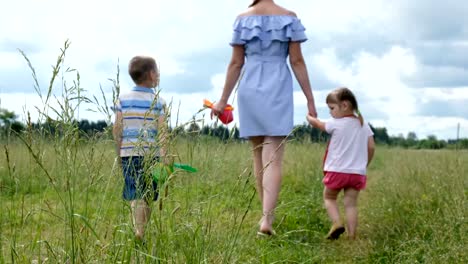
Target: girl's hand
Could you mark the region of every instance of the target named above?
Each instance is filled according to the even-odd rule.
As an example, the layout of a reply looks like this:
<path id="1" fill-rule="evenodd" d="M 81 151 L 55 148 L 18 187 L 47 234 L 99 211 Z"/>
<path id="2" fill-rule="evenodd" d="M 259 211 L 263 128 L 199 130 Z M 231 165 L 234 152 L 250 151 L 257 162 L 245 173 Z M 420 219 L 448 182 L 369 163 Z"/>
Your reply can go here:
<path id="1" fill-rule="evenodd" d="M 225 108 L 227 104 L 226 102 L 220 101 L 213 104 L 212 110 L 210 116 L 212 120 L 213 116 L 217 116 L 223 113 Z"/>
<path id="2" fill-rule="evenodd" d="M 306 117 L 306 118 L 310 125 L 323 131 L 326 131 L 325 127 L 325 123 L 321 121 L 315 117 L 310 114 L 309 113 Z"/>
<path id="3" fill-rule="evenodd" d="M 317 121 L 317 119 L 309 113 L 306 117 L 306 118 L 310 125 L 314 125 L 312 124 Z"/>

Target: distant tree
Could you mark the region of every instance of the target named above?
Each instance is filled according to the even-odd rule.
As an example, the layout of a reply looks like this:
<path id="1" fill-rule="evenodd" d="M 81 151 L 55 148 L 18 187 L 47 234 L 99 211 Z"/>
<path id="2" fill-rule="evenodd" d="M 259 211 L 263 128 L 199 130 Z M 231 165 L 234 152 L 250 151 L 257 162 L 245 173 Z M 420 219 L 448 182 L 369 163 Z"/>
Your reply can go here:
<path id="1" fill-rule="evenodd" d="M 294 126 L 294 128 L 290 136 L 288 137 L 290 138 L 301 141 L 306 140 L 304 139 L 309 138 L 310 131 L 311 129 L 309 125 L 303 124 L 302 125 L 298 125 Z"/>
<path id="2" fill-rule="evenodd" d="M 10 135 L 10 131 L 19 132 L 23 130 L 24 130 L 25 126 L 20 122 L 15 119 L 17 119 L 17 115 L 12 111 L 8 111 L 7 109 L 0 108 L 0 131 L 1 135 L 6 136 Z"/>
<path id="3" fill-rule="evenodd" d="M 417 139 L 417 136 L 415 132 L 409 132 L 407 136 L 407 140 L 413 141 L 417 141 L 418 137 Z"/>
<path id="4" fill-rule="evenodd" d="M 80 131 L 89 135 L 90 135 L 94 134 L 98 132 L 104 132 L 108 125 L 107 124 L 104 120 L 100 120 L 96 122 L 91 122 L 86 119 L 82 119 L 84 120 L 80 120 L 77 125 Z"/>
<path id="5" fill-rule="evenodd" d="M 468 138 L 464 139 L 461 139 L 458 141 L 459 147 L 464 149 L 468 149 Z"/>
<path id="6" fill-rule="evenodd" d="M 194 121 L 192 122 L 191 122 L 186 131 L 188 133 L 192 134 L 196 134 L 200 132 L 200 126 Z"/>
<path id="7" fill-rule="evenodd" d="M 436 136 L 434 135 L 429 135 L 427 138 L 427 139 L 420 140 L 418 146 L 419 148 L 430 149 L 439 149 L 444 148 L 447 146 L 447 142 L 443 140 L 438 140 Z"/>
<path id="8" fill-rule="evenodd" d="M 389 137 L 389 141 L 391 145 L 396 146 L 407 147 L 406 140 L 404 136 L 401 133 L 396 136 Z M 378 143 L 380 142 L 376 140 Z"/>
<path id="9" fill-rule="evenodd" d="M 205 125 L 201 130 L 200 134 L 205 135 L 212 135 L 212 131 L 211 127 Z"/>
<path id="10" fill-rule="evenodd" d="M 405 143 L 405 146 L 410 147 L 414 147 L 418 144 L 418 140 L 415 132 L 409 132 L 407 135 Z"/>
<path id="11" fill-rule="evenodd" d="M 385 127 L 379 128 L 374 127 L 371 125 L 370 124 L 371 130 L 372 130 L 374 134 L 374 138 L 377 144 L 378 143 L 390 144 L 390 138 Z"/>
<path id="12" fill-rule="evenodd" d="M 231 139 L 235 140 L 239 140 L 240 138 L 240 132 L 238 128 L 237 127 L 233 127 L 231 130 Z"/>
<path id="13" fill-rule="evenodd" d="M 229 138 L 229 130 L 225 126 L 219 125 L 214 128 L 213 128 L 212 132 L 212 136 L 213 136 L 217 137 L 223 141 L 227 141 Z"/>

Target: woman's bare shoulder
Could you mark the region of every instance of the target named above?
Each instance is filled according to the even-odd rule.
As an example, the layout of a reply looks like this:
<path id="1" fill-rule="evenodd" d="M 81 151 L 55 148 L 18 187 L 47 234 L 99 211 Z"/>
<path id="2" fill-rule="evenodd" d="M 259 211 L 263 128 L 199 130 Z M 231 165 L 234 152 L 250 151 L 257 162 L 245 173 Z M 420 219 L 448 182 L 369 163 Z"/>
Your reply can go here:
<path id="1" fill-rule="evenodd" d="M 288 15 L 292 16 L 297 17 L 297 14 L 295 12 L 288 10 L 286 11 L 288 11 Z"/>
<path id="2" fill-rule="evenodd" d="M 287 9 L 281 6 L 278 6 L 281 11 L 282 14 L 283 12 L 283 14 L 292 16 L 297 17 L 296 13 L 293 11 Z"/>
<path id="3" fill-rule="evenodd" d="M 283 7 L 279 6 L 275 6 L 275 7 L 265 10 L 260 9 L 253 7 L 251 7 L 244 11 L 240 13 L 237 17 L 237 18 L 249 16 L 262 15 L 287 15 L 297 17 L 296 13 Z"/>
<path id="4" fill-rule="evenodd" d="M 248 8 L 248 9 L 244 11 L 239 14 L 238 14 L 237 18 L 243 17 L 246 16 L 255 15 L 255 10 L 252 8 Z"/>

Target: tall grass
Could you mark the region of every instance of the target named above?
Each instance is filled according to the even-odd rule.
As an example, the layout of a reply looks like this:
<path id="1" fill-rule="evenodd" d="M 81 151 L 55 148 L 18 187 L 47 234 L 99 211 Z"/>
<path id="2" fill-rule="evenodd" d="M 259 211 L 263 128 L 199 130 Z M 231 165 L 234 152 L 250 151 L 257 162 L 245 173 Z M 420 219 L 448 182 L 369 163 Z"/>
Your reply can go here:
<path id="1" fill-rule="evenodd" d="M 258 239 L 256 235 L 261 208 L 256 192 L 249 144 L 245 142 L 223 142 L 194 133 L 188 136 L 172 136 L 171 152 L 181 161 L 200 169 L 195 175 L 177 171 L 162 190 L 159 201 L 152 205 L 152 217 L 147 229 L 145 245 L 135 243 L 129 205 L 121 199 L 123 178 L 115 158 L 114 144 L 107 134 L 88 137 L 79 134 L 73 120 L 81 103 L 93 102 L 103 109 L 109 109 L 95 97 L 90 101 L 79 84 L 79 73 L 64 67 L 64 57 L 69 44 L 67 41 L 53 70 L 50 87 L 44 93 L 38 88 L 46 105 L 38 109 L 43 120 L 52 120 L 58 133 L 51 134 L 46 130 L 34 130 L 30 123 L 28 131 L 7 142 L 3 142 L 0 163 L 0 263 L 265 263 L 467 263 L 468 259 L 466 251 L 467 239 L 467 195 L 468 151 L 417 151 L 378 147 L 375 159 L 369 168 L 368 187 L 360 196 L 360 213 L 359 240 L 353 241 L 341 240 L 330 242 L 323 239 L 330 225 L 322 205 L 321 162 L 325 145 L 308 142 L 288 142 L 286 149 L 283 182 L 274 227 L 278 235 L 269 239 Z M 57 109 L 50 108 L 47 102 L 56 98 L 61 101 Z M 71 74 L 75 77 L 69 86 L 66 79 Z M 118 75 L 112 86 L 119 86 Z M 57 86 L 60 96 L 54 97 Z"/>

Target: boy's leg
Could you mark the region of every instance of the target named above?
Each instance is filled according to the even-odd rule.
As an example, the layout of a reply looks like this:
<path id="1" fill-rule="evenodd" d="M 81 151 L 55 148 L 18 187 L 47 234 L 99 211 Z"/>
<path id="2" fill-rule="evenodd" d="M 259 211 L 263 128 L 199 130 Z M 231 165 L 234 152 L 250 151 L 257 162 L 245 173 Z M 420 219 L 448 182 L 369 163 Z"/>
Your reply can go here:
<path id="1" fill-rule="evenodd" d="M 340 191 L 341 190 L 337 190 L 329 189 L 325 186 L 323 194 L 325 207 L 330 218 L 332 222 L 332 226 L 328 234 L 327 235 L 327 239 L 337 239 L 345 230 L 343 226 L 339 212 L 339 208 L 337 202 L 337 198 Z"/>
<path id="2" fill-rule="evenodd" d="M 260 230 L 262 232 L 272 232 L 273 215 L 276 205 L 281 187 L 282 171 L 282 165 L 285 147 L 283 141 L 284 137 L 265 137 L 265 142 L 263 146 L 262 159 L 264 168 L 263 185 L 263 208 L 264 220 L 261 225 Z"/>
<path id="3" fill-rule="evenodd" d="M 254 173 L 256 180 L 256 186 L 260 201 L 263 208 L 263 172 L 262 153 L 263 147 L 264 137 L 251 137 L 250 139 L 253 149 L 252 148 L 253 153 Z"/>
<path id="4" fill-rule="evenodd" d="M 347 188 L 344 192 L 344 201 L 345 213 L 347 221 L 347 225 L 348 233 L 349 238 L 354 239 L 356 234 L 356 230 L 358 222 L 358 215 L 357 202 L 359 191 L 355 189 L 351 188 Z"/>
<path id="5" fill-rule="evenodd" d="M 145 227 L 149 220 L 151 211 L 149 206 L 146 201 L 142 200 L 133 200 L 131 203 L 133 218 L 134 223 L 135 227 L 135 235 L 137 239 L 143 239 L 145 231 Z"/>

